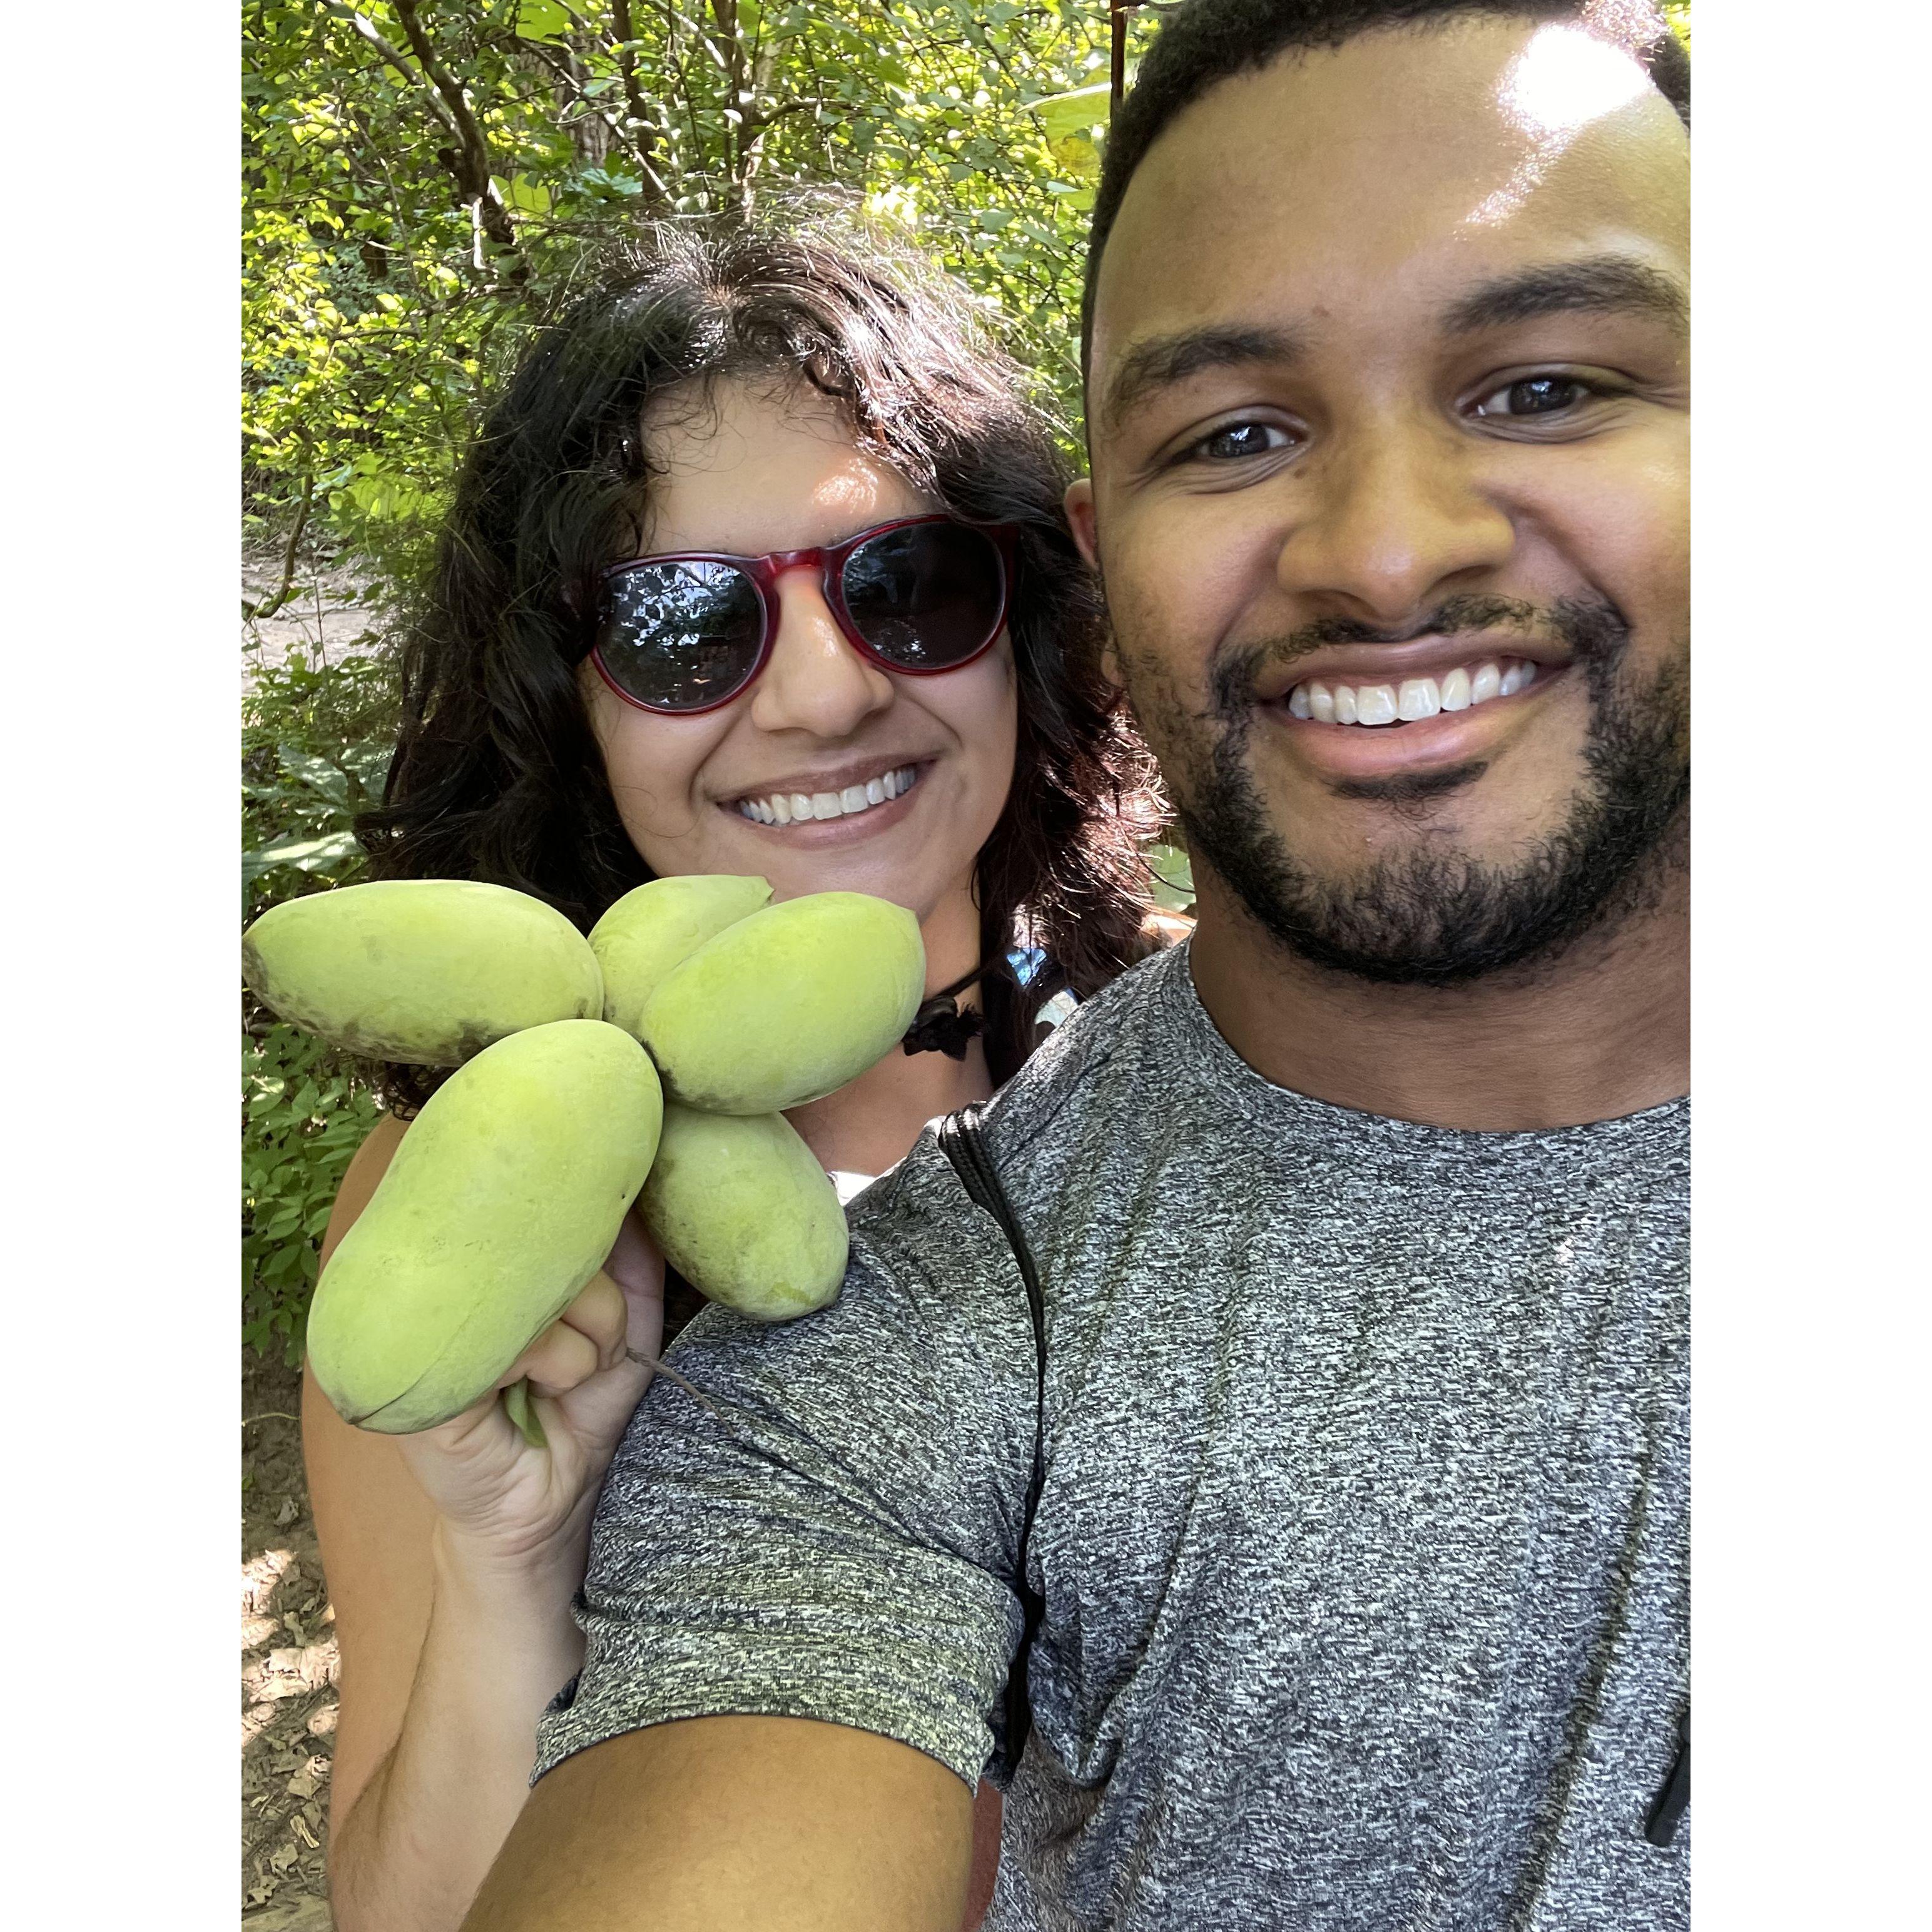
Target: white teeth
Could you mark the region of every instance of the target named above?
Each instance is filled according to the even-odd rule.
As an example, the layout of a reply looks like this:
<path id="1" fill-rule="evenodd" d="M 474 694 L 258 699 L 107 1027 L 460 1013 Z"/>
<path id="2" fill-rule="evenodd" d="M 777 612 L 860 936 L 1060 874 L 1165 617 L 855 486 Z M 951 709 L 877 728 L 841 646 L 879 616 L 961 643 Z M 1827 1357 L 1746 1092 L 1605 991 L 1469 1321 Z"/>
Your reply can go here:
<path id="1" fill-rule="evenodd" d="M 1395 723 L 1398 715 L 1394 689 L 1387 684 L 1357 687 L 1355 694 L 1358 723 L 1364 726 L 1378 726 Z"/>
<path id="2" fill-rule="evenodd" d="M 1538 668 L 1532 660 L 1484 658 L 1472 665 L 1454 668 L 1439 680 L 1427 677 L 1402 680 L 1400 686 L 1330 684 L 1316 679 L 1296 686 L 1287 694 L 1287 708 L 1293 717 L 1324 723 L 1377 726 L 1426 719 L 1442 712 L 1457 712 L 1496 698 L 1511 696 L 1535 682 Z"/>
<path id="3" fill-rule="evenodd" d="M 800 793 L 738 800 L 734 808 L 743 817 L 761 824 L 778 824 L 826 820 L 860 813 L 896 797 L 910 788 L 916 777 L 916 767 L 910 766 L 890 771 L 862 784 L 848 785 L 838 792 L 826 791 L 809 795 Z"/>
<path id="4" fill-rule="evenodd" d="M 1398 698 L 1397 714 L 1401 721 L 1412 722 L 1436 715 L 1441 708 L 1438 688 L 1432 678 L 1406 680 L 1401 686 Z"/>

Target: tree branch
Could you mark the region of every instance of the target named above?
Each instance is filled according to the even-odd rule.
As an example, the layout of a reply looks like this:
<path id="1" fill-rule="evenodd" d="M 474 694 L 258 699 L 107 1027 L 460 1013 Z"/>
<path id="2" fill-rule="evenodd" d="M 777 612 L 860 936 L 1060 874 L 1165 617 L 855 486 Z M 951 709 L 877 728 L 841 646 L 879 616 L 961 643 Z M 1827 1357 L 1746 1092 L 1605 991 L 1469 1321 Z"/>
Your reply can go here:
<path id="1" fill-rule="evenodd" d="M 578 106 L 596 118 L 606 129 L 615 145 L 636 160 L 656 204 L 668 201 L 669 191 L 651 162 L 654 127 L 647 118 L 643 122 L 645 138 L 632 139 L 586 94 L 578 76 L 568 65 L 557 60 L 548 47 L 538 42 L 525 43 L 534 56 L 565 86 Z"/>
<path id="2" fill-rule="evenodd" d="M 464 89 L 439 61 L 418 18 L 419 0 L 393 0 L 411 48 L 446 106 L 460 146 L 450 152 L 452 170 L 466 197 L 475 205 L 482 230 L 496 245 L 512 250 L 518 246 L 515 230 L 491 179 L 488 146 Z"/>
<path id="3" fill-rule="evenodd" d="M 285 548 L 280 585 L 274 592 L 252 604 L 243 600 L 243 618 L 251 621 L 266 618 L 290 601 L 294 592 L 298 547 L 308 525 L 314 500 L 314 479 L 312 470 L 304 476 L 302 500 Z"/>
<path id="4" fill-rule="evenodd" d="M 347 22 L 370 44 L 380 57 L 405 79 L 412 88 L 422 90 L 430 109 L 452 140 L 458 140 L 458 133 L 440 100 L 421 73 L 412 67 L 365 16 L 336 0 L 323 0 L 325 11 Z"/>
<path id="5" fill-rule="evenodd" d="M 669 200 L 668 190 L 656 171 L 654 162 L 660 132 L 656 116 L 648 110 L 638 81 L 634 54 L 631 44 L 635 38 L 628 0 L 612 0 L 612 21 L 619 44 L 617 60 L 631 122 L 641 131 L 632 140 L 632 149 L 647 182 L 654 185 L 659 202 Z"/>

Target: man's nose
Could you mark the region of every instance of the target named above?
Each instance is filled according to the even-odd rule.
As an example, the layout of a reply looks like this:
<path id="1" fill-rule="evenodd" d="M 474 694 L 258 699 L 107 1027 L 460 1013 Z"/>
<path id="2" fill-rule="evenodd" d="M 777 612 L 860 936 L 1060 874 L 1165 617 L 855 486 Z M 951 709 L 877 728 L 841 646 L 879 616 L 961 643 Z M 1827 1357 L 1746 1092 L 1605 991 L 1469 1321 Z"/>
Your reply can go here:
<path id="1" fill-rule="evenodd" d="M 1313 499 L 1282 544 L 1277 577 L 1284 590 L 1383 628 L 1399 628 L 1452 590 L 1467 590 L 1508 560 L 1516 536 L 1509 514 L 1482 487 L 1479 464 L 1450 425 L 1411 420 L 1383 422 L 1337 442 L 1304 482 Z"/>
<path id="2" fill-rule="evenodd" d="M 802 730 L 827 740 L 850 736 L 866 718 L 891 704 L 895 693 L 888 675 L 856 651 L 840 629 L 827 603 L 816 567 L 799 566 L 781 574 L 776 591 L 780 614 L 770 658 L 754 689 L 751 718 L 760 729 L 769 731 Z"/>

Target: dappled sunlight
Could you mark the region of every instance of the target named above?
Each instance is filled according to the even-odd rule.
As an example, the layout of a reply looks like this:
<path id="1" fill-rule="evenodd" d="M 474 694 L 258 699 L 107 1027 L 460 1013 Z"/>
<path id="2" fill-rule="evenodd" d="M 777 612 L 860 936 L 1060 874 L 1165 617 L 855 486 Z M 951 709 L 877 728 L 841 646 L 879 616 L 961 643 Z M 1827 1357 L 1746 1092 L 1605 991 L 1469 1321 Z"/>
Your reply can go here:
<path id="1" fill-rule="evenodd" d="M 290 1618 L 270 1610 L 275 1592 L 292 1569 L 300 1576 L 292 1550 L 279 1547 L 265 1551 L 242 1564 L 242 1586 L 244 1714 L 242 1747 L 244 1754 L 274 1720 L 280 1701 L 334 1688 L 340 1668 L 335 1636 L 318 1630 L 304 1642 L 268 1649 L 266 1654 L 248 1659 L 248 1653 L 262 1651 L 275 1636 L 289 1630 Z M 334 1727 L 333 1700 L 311 1714 L 307 1729 L 312 1736 L 327 1736 Z M 320 1625 L 333 1624 L 332 1606 L 322 1610 Z"/>

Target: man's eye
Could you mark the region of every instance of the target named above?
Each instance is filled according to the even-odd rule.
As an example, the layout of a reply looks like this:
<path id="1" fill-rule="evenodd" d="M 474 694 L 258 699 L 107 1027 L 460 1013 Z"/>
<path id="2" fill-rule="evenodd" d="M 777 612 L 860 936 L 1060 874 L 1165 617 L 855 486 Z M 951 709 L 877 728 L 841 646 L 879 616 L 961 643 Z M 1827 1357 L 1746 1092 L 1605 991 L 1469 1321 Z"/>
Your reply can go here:
<path id="1" fill-rule="evenodd" d="M 1223 462 L 1259 455 L 1286 446 L 1290 440 L 1288 433 L 1278 425 L 1258 422 L 1238 422 L 1223 426 L 1191 446 L 1186 455 L 1212 462 Z"/>
<path id="2" fill-rule="evenodd" d="M 1519 418 L 1555 413 L 1574 407 L 1581 400 L 1595 393 L 1591 386 L 1576 378 L 1557 375 L 1544 375 L 1519 379 L 1494 391 L 1476 404 L 1474 414 L 1484 418 Z"/>

